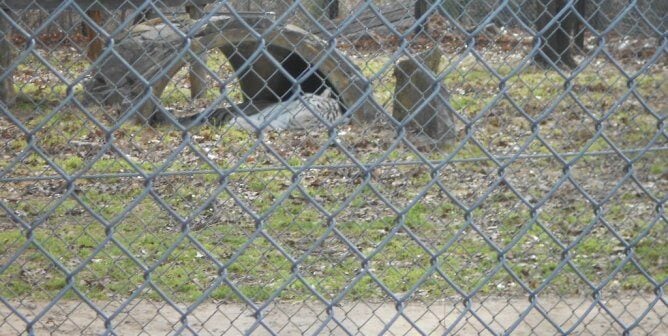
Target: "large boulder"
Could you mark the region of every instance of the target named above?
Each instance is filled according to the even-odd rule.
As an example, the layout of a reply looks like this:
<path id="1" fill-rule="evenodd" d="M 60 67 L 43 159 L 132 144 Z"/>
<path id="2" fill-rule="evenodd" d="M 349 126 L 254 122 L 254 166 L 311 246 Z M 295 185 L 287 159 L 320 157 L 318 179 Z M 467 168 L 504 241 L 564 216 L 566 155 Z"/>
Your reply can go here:
<path id="1" fill-rule="evenodd" d="M 236 73 L 244 97 L 252 97 L 243 103 L 248 105 L 254 102 L 281 102 L 295 94 L 294 77 L 301 81 L 299 91 L 307 93 L 321 93 L 328 87 L 333 90 L 343 109 L 357 122 L 366 122 L 375 119 L 378 104 L 373 101 L 370 83 L 355 64 L 327 42 L 295 26 L 276 26 L 273 21 L 265 17 L 251 17 L 240 19 L 222 15 L 213 17 L 205 23 L 184 17 L 172 21 L 168 24 L 156 19 L 138 25 L 115 38 L 114 53 L 106 52 L 98 63 L 97 71 L 86 85 L 86 93 L 89 99 L 102 104 L 121 104 L 125 111 L 139 110 L 134 114 L 149 122 L 156 114 L 159 98 L 174 74 L 189 61 L 195 64 L 198 60 L 188 60 L 188 54 L 201 55 L 207 50 L 220 49 L 225 54 Z M 190 40 L 185 39 L 183 33 L 192 36 Z"/>

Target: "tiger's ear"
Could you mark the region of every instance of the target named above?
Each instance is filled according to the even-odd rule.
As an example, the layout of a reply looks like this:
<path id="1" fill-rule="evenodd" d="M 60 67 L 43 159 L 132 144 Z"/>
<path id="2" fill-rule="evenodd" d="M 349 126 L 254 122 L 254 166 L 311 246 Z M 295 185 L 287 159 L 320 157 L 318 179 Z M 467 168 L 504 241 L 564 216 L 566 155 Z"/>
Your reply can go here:
<path id="1" fill-rule="evenodd" d="M 319 96 L 325 98 L 333 98 L 332 92 L 331 88 L 327 86 L 325 89 Z"/>

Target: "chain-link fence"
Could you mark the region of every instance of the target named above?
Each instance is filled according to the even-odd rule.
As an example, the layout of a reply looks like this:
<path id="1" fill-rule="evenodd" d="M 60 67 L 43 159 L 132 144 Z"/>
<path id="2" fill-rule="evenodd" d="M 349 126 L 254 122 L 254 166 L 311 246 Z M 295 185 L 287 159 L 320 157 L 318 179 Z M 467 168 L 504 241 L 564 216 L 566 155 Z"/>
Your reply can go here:
<path id="1" fill-rule="evenodd" d="M 661 0 L 417 1 L 294 0 L 212 1 L 0 0 L 0 334 L 229 335 L 357 334 L 540 335 L 659 335 L 667 333 L 668 221 L 665 210 L 668 188 L 668 66 L 667 3 Z"/>

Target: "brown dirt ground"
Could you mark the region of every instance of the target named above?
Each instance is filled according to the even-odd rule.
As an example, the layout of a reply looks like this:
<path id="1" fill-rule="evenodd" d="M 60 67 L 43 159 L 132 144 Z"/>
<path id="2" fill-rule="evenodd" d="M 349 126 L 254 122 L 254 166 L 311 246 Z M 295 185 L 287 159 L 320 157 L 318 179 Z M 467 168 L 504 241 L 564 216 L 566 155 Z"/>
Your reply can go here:
<path id="1" fill-rule="evenodd" d="M 621 335 L 623 330 L 620 324 L 631 325 L 637 320 L 631 335 L 665 335 L 668 331 L 668 308 L 666 298 L 630 296 L 599 301 L 596 305 L 591 298 L 581 297 L 560 298 L 556 297 L 540 297 L 534 309 L 528 309 L 529 303 L 526 298 L 489 298 L 482 302 L 478 300 L 472 302 L 470 311 L 464 312 L 464 305 L 448 300 L 439 300 L 429 304 L 408 304 L 403 311 L 403 316 L 398 313 L 395 304 L 374 302 L 348 302 L 333 308 L 332 317 L 327 323 L 326 306 L 315 302 L 273 303 L 267 306 L 263 312 L 262 324 L 253 317 L 253 310 L 244 304 L 205 302 L 195 308 L 187 317 L 189 329 L 182 330 L 181 314 L 165 303 L 143 300 L 126 305 L 110 322 L 116 335 L 238 335 L 242 334 L 263 335 L 275 334 L 282 335 L 342 335 L 346 334 L 363 335 L 416 335 L 421 334 L 484 335 L 499 334 L 513 328 L 512 335 L 559 335 L 555 325 L 576 335 Z M 104 332 L 104 321 L 96 312 L 80 301 L 63 301 L 43 312 L 46 302 L 11 303 L 28 319 L 40 318 L 34 325 L 34 335 L 98 335 Z M 0 336 L 26 334 L 26 324 L 4 305 L 0 307 Z M 118 308 L 118 304 L 96 303 L 101 310 L 110 316 Z M 524 310 L 529 310 L 523 320 L 514 326 Z M 576 321 L 584 315 L 580 324 Z M 484 328 L 483 322 L 487 324 L 489 329 Z"/>

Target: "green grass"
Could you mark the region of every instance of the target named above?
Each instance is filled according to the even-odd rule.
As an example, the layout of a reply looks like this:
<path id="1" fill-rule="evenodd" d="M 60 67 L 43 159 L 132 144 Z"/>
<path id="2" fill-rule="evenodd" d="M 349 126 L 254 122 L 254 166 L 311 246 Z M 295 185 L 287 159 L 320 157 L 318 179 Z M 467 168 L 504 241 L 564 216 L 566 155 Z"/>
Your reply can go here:
<path id="1" fill-rule="evenodd" d="M 624 175 L 624 162 L 619 156 L 588 156 L 572 161 L 568 169 L 555 157 L 530 157 L 510 163 L 504 170 L 505 182 L 490 190 L 498 182 L 499 166 L 487 159 L 485 151 L 505 162 L 502 157 L 515 155 L 534 131 L 525 114 L 536 119 L 537 132 L 545 142 L 531 141 L 522 155 L 545 155 L 558 150 L 566 161 L 575 159 L 566 153 L 610 151 L 611 147 L 603 138 L 594 138 L 595 120 L 579 109 L 570 96 L 557 103 L 564 81 L 555 74 L 531 68 L 506 81 L 507 96 L 471 127 L 472 141 L 420 153 L 437 162 L 453 154 L 453 161 L 434 173 L 426 165 L 410 164 L 420 157 L 401 144 L 387 154 L 393 139 L 384 132 L 347 125 L 339 140 L 361 163 L 381 163 L 366 176 L 338 147 L 325 145 L 325 136 L 295 132 L 264 134 L 265 146 L 256 146 L 256 136 L 228 126 L 205 126 L 191 130 L 193 146 L 221 170 L 221 175 L 188 147 L 169 164 L 165 161 L 184 140 L 182 132 L 165 125 L 148 128 L 128 121 L 113 132 L 115 149 L 101 153 L 105 134 L 74 107 L 68 107 L 35 132 L 35 145 L 67 175 L 82 174 L 71 186 L 34 150 L 3 177 L 0 200 L 34 229 L 30 230 L 0 215 L 0 265 L 9 264 L 0 274 L 0 294 L 3 298 L 47 300 L 70 285 L 96 301 L 128 296 L 138 289 L 159 300 L 161 291 L 176 301 L 191 302 L 205 294 L 214 299 L 239 302 L 238 292 L 256 302 L 278 295 L 284 301 L 313 299 L 313 290 L 330 299 L 346 291 L 348 299 L 386 299 L 376 280 L 398 295 L 414 290 L 416 296 L 434 298 L 474 291 L 490 296 L 521 292 L 515 277 L 531 289 L 546 285 L 544 292 L 566 295 L 592 291 L 581 275 L 596 286 L 618 269 L 607 290 L 651 291 L 668 277 L 665 219 L 656 217 L 657 200 L 665 199 L 666 151 L 648 152 L 635 159 L 634 171 L 644 190 L 628 179 L 613 195 L 608 195 Z M 465 118 L 473 118 L 500 94 L 499 81 L 473 61 L 468 60 L 445 78 L 452 106 Z M 630 100 L 601 122 L 606 135 L 621 151 L 645 147 L 656 132 L 659 120 Z M 586 70 L 573 81 L 582 102 L 599 119 L 628 88 L 612 68 Z M 34 102 L 18 104 L 16 110 L 33 116 L 25 125 L 35 128 L 65 91 L 62 83 L 47 89 L 16 83 Z M 0 120 L 1 147 L 0 168 L 8 167 L 29 142 L 7 120 Z M 167 89 L 163 102 L 174 107 L 191 108 L 184 72 Z M 659 96 L 666 83 L 661 73 L 639 77 L 634 88 L 647 97 Z M 390 108 L 394 82 L 390 72 L 373 82 L 376 100 Z M 387 56 L 360 61 L 360 66 L 369 77 L 384 67 Z M 91 106 L 91 112 L 110 126 L 113 112 Z M 228 72 L 225 60 L 215 53 L 208 60 L 210 67 Z M 602 202 L 598 211 L 572 183 L 576 183 L 589 197 Z M 219 95 L 212 88 L 199 102 L 205 104 Z M 629 263 L 624 245 L 609 228 L 632 246 Z M 190 220 L 188 229 L 175 219 L 171 212 Z M 211 196 L 216 199 L 198 215 L 193 215 Z M 29 176 L 51 176 L 43 181 L 22 181 Z M 295 176 L 281 161 L 304 171 Z M 550 115 L 540 115 L 552 102 L 557 106 Z M 437 185 L 424 189 L 436 177 L 449 196 Z M 159 171 L 169 173 L 150 180 L 143 178 Z M 557 184 L 567 169 L 572 180 Z M 75 70 L 82 65 L 77 61 L 62 67 Z M 507 65 L 498 65 L 500 74 L 508 75 Z M 513 99 L 524 111 L 517 111 L 508 99 Z M 653 145 L 666 146 L 665 135 Z M 308 162 L 337 168 L 305 166 Z M 565 248 L 570 262 L 561 263 Z M 65 272 L 74 272 L 69 284 Z M 66 297 L 75 298 L 74 291 L 68 290 Z M 298 274 L 310 287 L 295 278 Z"/>

